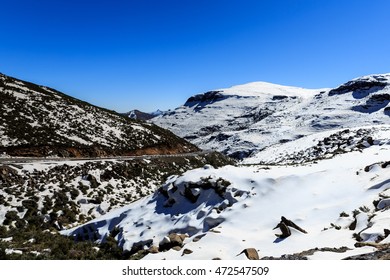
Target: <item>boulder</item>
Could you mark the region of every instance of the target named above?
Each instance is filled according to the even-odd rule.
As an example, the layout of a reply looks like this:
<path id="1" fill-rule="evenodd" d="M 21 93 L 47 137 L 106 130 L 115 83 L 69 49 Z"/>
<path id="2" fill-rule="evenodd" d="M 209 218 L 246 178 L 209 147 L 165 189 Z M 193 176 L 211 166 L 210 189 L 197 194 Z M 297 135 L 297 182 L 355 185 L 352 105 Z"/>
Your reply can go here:
<path id="1" fill-rule="evenodd" d="M 240 254 L 244 253 L 249 260 L 259 260 L 259 256 L 257 250 L 254 248 L 247 248 L 245 249 L 240 253 L 236 256 L 242 255 Z"/>

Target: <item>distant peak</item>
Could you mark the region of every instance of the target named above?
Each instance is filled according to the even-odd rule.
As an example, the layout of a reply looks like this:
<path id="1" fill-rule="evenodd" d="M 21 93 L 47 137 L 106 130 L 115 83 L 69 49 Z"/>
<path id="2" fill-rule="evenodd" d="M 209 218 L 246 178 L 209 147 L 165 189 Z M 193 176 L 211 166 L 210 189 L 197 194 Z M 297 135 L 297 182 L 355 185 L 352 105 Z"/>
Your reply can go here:
<path id="1" fill-rule="evenodd" d="M 235 86 L 228 88 L 219 90 L 225 94 L 231 94 L 243 96 L 255 96 L 267 94 L 268 95 L 281 95 L 294 96 L 298 96 L 302 95 L 303 97 L 309 94 L 314 94 L 325 89 L 308 89 L 300 87 L 291 86 L 287 86 L 265 82 L 253 82 Z"/>

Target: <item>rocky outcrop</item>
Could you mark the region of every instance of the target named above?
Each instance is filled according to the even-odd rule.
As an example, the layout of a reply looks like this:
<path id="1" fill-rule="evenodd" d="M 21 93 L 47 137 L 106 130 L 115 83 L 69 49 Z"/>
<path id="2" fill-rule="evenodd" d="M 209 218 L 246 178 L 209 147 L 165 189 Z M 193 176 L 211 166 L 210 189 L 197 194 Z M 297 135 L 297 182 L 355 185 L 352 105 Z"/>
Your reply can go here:
<path id="1" fill-rule="evenodd" d="M 359 91 L 361 92 L 368 91 L 373 89 L 378 90 L 383 88 L 388 85 L 387 79 L 384 77 L 380 75 L 373 75 L 373 76 L 356 79 L 348 82 L 336 88 L 329 91 L 329 96 L 344 94 L 350 92 L 355 92 Z"/>
<path id="2" fill-rule="evenodd" d="M 220 93 L 220 91 L 210 91 L 203 94 L 201 94 L 195 95 L 189 98 L 184 105 L 185 106 L 191 107 L 195 105 L 199 105 L 202 103 L 212 103 L 223 99 L 227 97 Z"/>

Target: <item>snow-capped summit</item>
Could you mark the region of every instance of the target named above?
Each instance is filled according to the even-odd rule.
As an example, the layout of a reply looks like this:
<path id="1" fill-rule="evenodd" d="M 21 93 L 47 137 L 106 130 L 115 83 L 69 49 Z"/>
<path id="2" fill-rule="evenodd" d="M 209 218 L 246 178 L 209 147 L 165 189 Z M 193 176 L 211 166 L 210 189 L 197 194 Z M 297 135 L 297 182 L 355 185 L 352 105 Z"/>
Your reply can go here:
<path id="1" fill-rule="evenodd" d="M 192 142 L 202 148 L 217 150 L 230 156 L 243 159 L 252 156 L 266 148 L 281 143 L 293 141 L 317 132 L 346 128 L 389 123 L 390 109 L 387 105 L 390 101 L 390 74 L 364 76 L 353 80 L 333 89 L 308 89 L 278 85 L 262 82 L 256 82 L 207 92 L 190 97 L 184 105 L 153 119 L 153 122 Z"/>
<path id="2" fill-rule="evenodd" d="M 271 95 L 274 96 L 282 95 L 289 96 L 297 96 L 307 98 L 319 91 L 318 89 L 308 89 L 297 87 L 280 85 L 266 82 L 254 82 L 241 85 L 233 86 L 229 88 L 219 90 L 225 95 L 251 96 Z M 319 89 L 324 90 L 326 89 Z"/>

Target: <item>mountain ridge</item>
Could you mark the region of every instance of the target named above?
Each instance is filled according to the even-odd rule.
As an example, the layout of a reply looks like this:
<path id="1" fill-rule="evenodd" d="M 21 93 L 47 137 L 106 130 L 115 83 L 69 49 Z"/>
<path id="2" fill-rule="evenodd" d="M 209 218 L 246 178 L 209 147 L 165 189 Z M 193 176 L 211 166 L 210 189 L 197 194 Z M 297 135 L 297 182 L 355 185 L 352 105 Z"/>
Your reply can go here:
<path id="1" fill-rule="evenodd" d="M 319 131 L 325 131 L 340 128 L 356 127 L 374 124 L 388 124 L 390 113 L 389 103 L 390 99 L 390 74 L 375 74 L 354 79 L 335 88 L 309 89 L 277 85 L 263 82 L 257 82 L 240 85 L 225 89 L 219 89 L 192 96 L 182 106 L 150 120 L 154 123 L 165 128 L 186 139 L 204 149 L 216 150 L 232 157 L 242 159 L 250 157 L 267 147 L 288 141 L 292 141 Z"/>
<path id="2" fill-rule="evenodd" d="M 1 74 L 0 79 L 1 108 L 0 141 L 0 153 L 5 153 L 14 156 L 54 156 L 67 157 L 129 155 L 152 154 L 170 154 L 191 152 L 199 150 L 193 145 L 182 140 L 172 133 L 152 124 L 126 118 L 113 111 L 95 106 L 50 88 L 24 81 Z"/>

